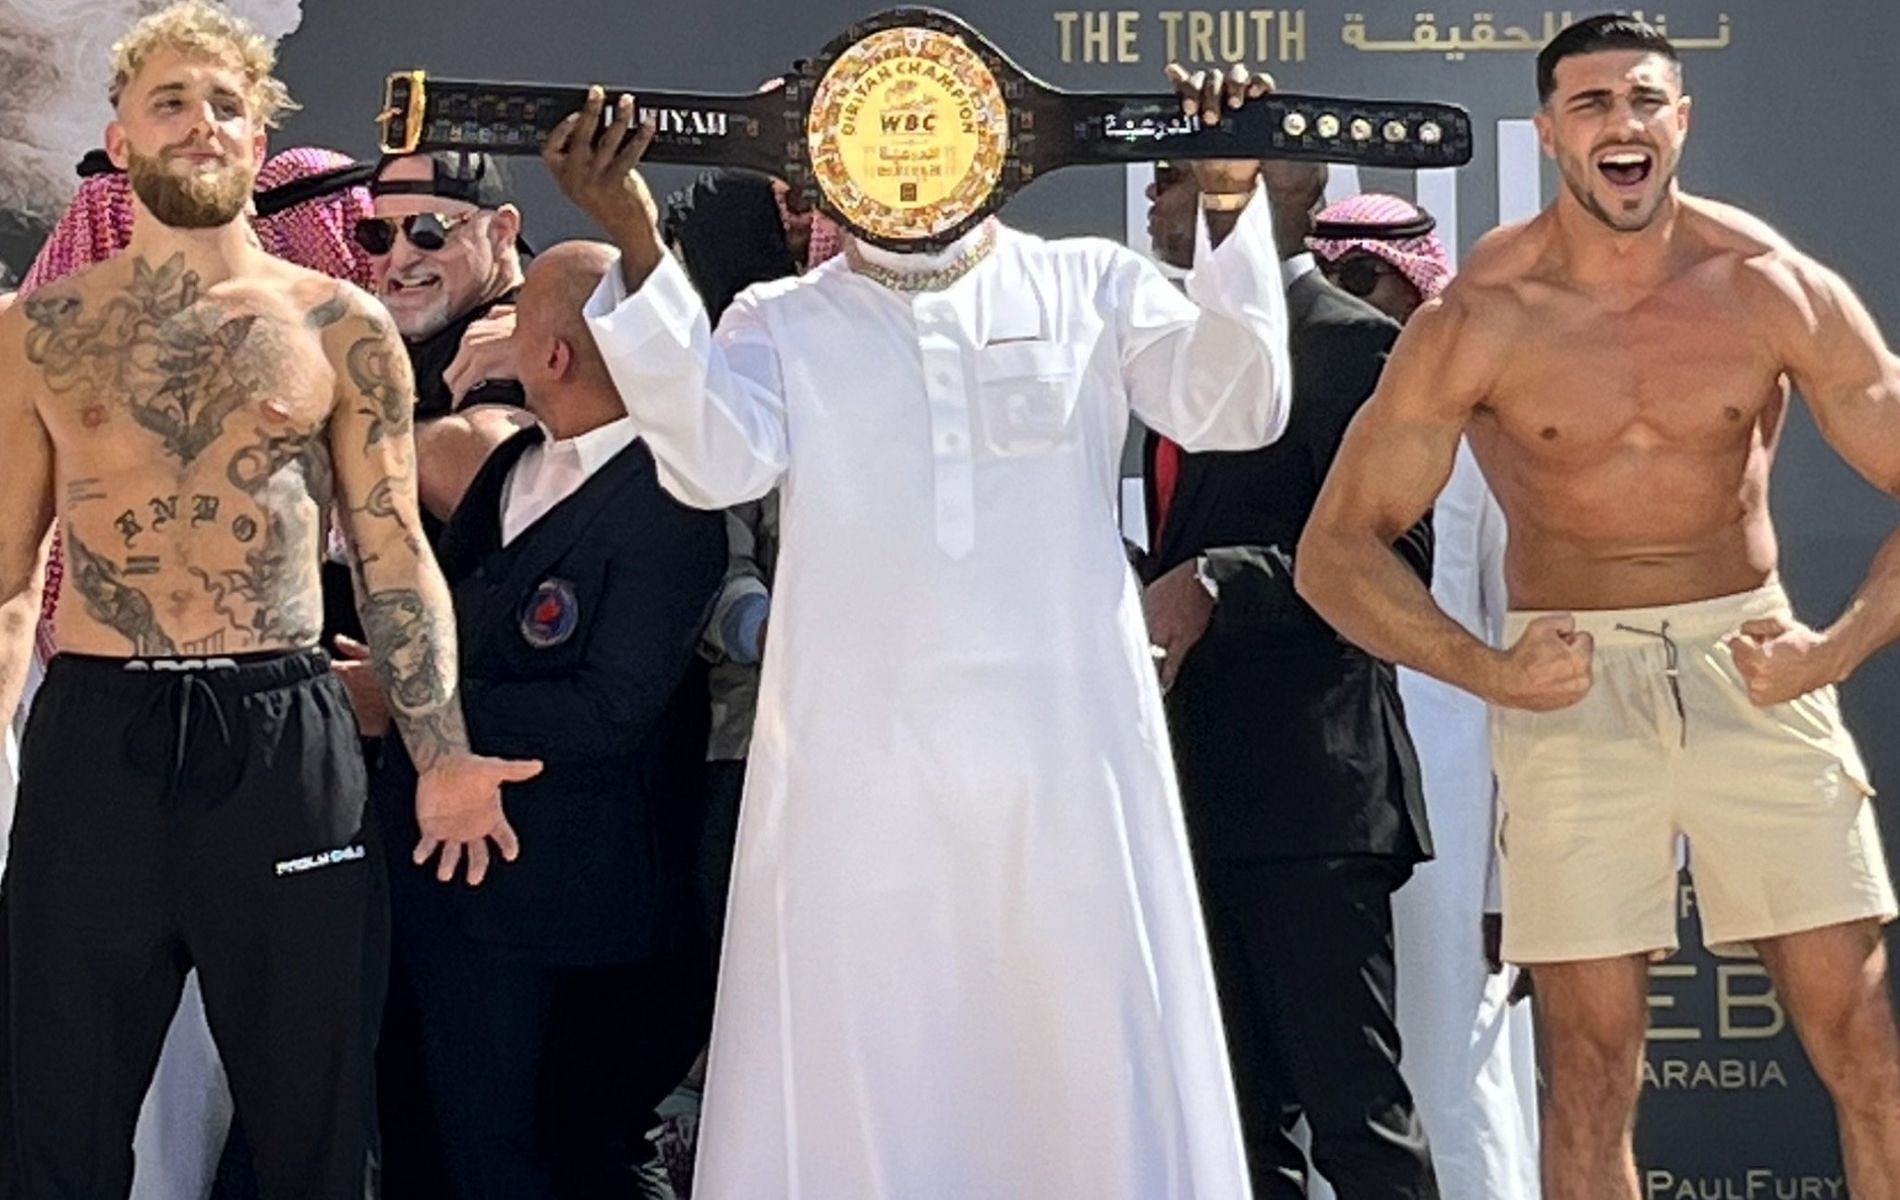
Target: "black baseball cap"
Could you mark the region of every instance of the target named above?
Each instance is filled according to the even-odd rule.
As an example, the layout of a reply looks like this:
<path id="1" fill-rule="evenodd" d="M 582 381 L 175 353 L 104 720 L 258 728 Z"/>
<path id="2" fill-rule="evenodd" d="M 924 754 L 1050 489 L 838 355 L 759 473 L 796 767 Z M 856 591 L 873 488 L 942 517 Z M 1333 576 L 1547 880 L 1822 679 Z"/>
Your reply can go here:
<path id="1" fill-rule="evenodd" d="M 378 164 L 376 177 L 369 183 L 370 196 L 395 195 L 434 195 L 466 202 L 485 209 L 497 209 L 510 201 L 508 176 L 500 159 L 480 151 L 439 151 L 409 155 L 385 155 Z M 408 158 L 424 158 L 432 164 L 432 178 L 428 180 L 385 180 L 381 175 L 390 163 Z"/>

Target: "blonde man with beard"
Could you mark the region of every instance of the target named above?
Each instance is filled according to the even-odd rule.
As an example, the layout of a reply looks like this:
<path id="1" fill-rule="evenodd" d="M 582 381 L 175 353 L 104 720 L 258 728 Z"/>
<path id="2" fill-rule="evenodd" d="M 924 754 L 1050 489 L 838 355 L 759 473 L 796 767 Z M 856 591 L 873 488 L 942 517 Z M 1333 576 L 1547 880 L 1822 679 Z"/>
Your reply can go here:
<path id="1" fill-rule="evenodd" d="M 109 47 L 125 28 L 155 6 L 148 0 L 0 0 L 0 286 L 14 286 L 24 275 L 41 241 L 71 194 L 72 164 L 95 146 L 98 132 L 109 115 L 104 104 L 110 69 Z M 303 0 L 225 0 L 225 7 L 273 43 L 299 28 Z"/>
<path id="2" fill-rule="evenodd" d="M 133 1148 L 137 1163 L 130 1200 L 201 1200 L 209 1192 L 232 1131 L 230 1091 L 204 1016 L 203 1002 L 195 974 L 189 977 L 141 1114 Z M 337 278 L 367 285 L 370 261 L 349 238 L 356 217 L 369 213 L 370 199 L 350 158 L 318 147 L 298 146 L 274 152 L 258 170 L 251 224 L 264 248 L 281 258 Z M 80 167 L 80 185 L 33 260 L 21 286 L 25 296 L 124 252 L 132 237 L 136 203 L 131 183 L 122 170 L 112 169 L 104 150 L 98 150 Z M 0 719 L 14 711 L 16 728 L 23 728 L 41 667 L 55 652 L 53 633 L 63 560 L 56 542 L 49 556 L 39 630 L 38 661 L 31 666 L 16 710 L 0 708 Z M 348 568 L 334 579 L 325 563 L 326 622 L 342 611 L 358 635 Z M 0 1143 L 0 1178 L 11 1179 L 11 1143 Z M 98 85 L 102 100 L 110 64 L 103 62 Z M 7 1070 L 0 1066 L 0 1088 L 9 1088 Z M 10 1128 L 10 1118 L 0 1117 L 0 1129 Z M 11 694 L 0 686 L 0 701 Z"/>
<path id="3" fill-rule="evenodd" d="M 508 859 L 519 851 L 500 807 L 499 785 L 539 769 L 470 755 L 461 716 L 447 590 L 418 533 L 410 420 L 414 394 L 399 341 L 367 294 L 265 253 L 243 219 L 272 117 L 288 103 L 266 41 L 218 7 L 190 0 L 143 19 L 115 46 L 109 154 L 128 171 L 139 204 L 127 252 L 37 292 L 0 318 L 0 441 L 13 457 L 0 486 L 0 606 L 30 598 L 44 534 L 58 517 L 73 602 L 59 611 L 58 644 L 23 749 L 20 809 L 7 876 L 13 1031 L 14 1138 L 23 1195 L 124 1196 L 130 1184 L 132 1129 L 186 971 L 196 967 L 267 1196 L 361 1196 L 371 1118 L 370 1056 L 382 983 L 386 919 L 354 722 L 317 643 L 322 514 L 334 498 L 356 549 L 363 615 L 406 739 L 420 758 L 418 863 L 440 855 L 438 877 L 484 878 L 491 843 Z M 9 641 L 0 679 L 17 670 L 27 650 Z"/>

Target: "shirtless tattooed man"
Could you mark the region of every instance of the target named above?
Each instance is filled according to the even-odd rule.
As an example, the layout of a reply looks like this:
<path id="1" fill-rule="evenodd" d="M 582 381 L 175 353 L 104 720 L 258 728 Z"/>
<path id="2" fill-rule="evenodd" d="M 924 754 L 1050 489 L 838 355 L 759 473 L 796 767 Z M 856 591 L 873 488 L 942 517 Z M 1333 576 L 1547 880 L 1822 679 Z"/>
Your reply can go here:
<path id="1" fill-rule="evenodd" d="M 22 1195 L 125 1196 L 134 1124 L 186 971 L 195 965 L 266 1197 L 361 1198 L 373 1112 L 372 1048 L 381 1013 L 385 918 L 381 868 L 365 817 L 365 771 L 348 702 L 319 649 L 319 563 L 328 513 L 338 513 L 358 557 L 361 613 L 403 736 L 421 769 L 419 863 L 438 851 L 445 880 L 466 857 L 470 884 L 487 870 L 490 840 L 506 858 L 517 852 L 498 789 L 539 769 L 470 754 L 456 692 L 456 654 L 448 592 L 418 533 L 407 354 L 374 300 L 355 288 L 266 254 L 243 217 L 272 117 L 286 102 L 267 43 L 221 9 L 191 0 L 141 20 L 116 47 L 108 148 L 137 193 L 136 229 L 125 254 L 36 292 L 0 316 L 0 606 L 31 593 L 40 547 L 56 513 L 68 553 L 69 603 L 58 612 L 59 647 L 29 721 L 6 892 L 11 939 L 12 1063 Z M 25 653 L 26 638 L 7 638 L 6 654 Z"/>
<path id="2" fill-rule="evenodd" d="M 1841 721 L 1834 685 L 1900 633 L 1900 533 L 1887 542 L 1843 616 L 1824 631 L 1797 622 L 1780 586 L 1767 486 L 1792 384 L 1835 449 L 1874 485 L 1900 496 L 1900 364 L 1847 284 L 1746 213 L 1680 191 L 1675 176 L 1691 113 L 1675 51 L 1655 29 L 1629 18 L 1597 17 L 1562 31 L 1539 56 L 1539 132 L 1564 184 L 1543 214 L 1487 236 L 1449 291 L 1417 312 L 1344 446 L 1297 554 L 1297 586 L 1330 623 L 1373 653 L 1435 675 L 1491 701 L 1502 803 L 1506 957 L 1533 965 L 1550 1073 L 1544 1172 L 1548 1200 L 1633 1200 L 1639 1194 L 1630 1142 L 1645 1034 L 1647 956 L 1675 945 L 1675 838 L 1686 833 L 1708 942 L 1752 944 L 1766 963 L 1834 1100 L 1856 1200 L 1900 1200 L 1900 1059 L 1879 926 L 1896 914 L 1861 757 Z M 1389 547 L 1433 503 L 1466 431 L 1509 520 L 1510 649 L 1493 651 L 1452 622 Z"/>

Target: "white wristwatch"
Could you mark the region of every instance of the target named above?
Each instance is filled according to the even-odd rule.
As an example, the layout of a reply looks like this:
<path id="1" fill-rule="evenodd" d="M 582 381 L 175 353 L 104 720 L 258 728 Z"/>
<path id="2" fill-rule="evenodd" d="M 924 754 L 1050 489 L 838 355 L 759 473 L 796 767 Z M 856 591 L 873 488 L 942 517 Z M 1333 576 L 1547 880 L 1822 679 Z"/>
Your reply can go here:
<path id="1" fill-rule="evenodd" d="M 1211 574 L 1209 569 L 1210 563 L 1208 557 L 1204 554 L 1197 556 L 1194 562 L 1194 576 L 1197 582 L 1206 590 L 1210 597 L 1217 602 L 1219 598 L 1219 583 Z"/>

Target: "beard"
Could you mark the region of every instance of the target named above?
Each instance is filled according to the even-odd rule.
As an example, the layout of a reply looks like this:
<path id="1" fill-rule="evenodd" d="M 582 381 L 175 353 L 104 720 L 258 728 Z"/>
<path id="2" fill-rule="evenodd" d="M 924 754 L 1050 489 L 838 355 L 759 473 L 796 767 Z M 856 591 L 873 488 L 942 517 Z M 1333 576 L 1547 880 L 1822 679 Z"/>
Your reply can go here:
<path id="1" fill-rule="evenodd" d="M 256 170 L 247 163 L 235 163 L 210 171 L 197 170 L 183 176 L 167 171 L 162 158 L 129 153 L 127 170 L 130 184 L 141 202 L 161 224 L 174 229 L 209 229 L 228 225 L 242 214 L 252 195 Z"/>
<path id="2" fill-rule="evenodd" d="M 1675 172 L 1674 163 L 1665 173 L 1660 150 L 1655 152 L 1654 178 L 1655 190 L 1648 199 L 1645 206 L 1634 210 L 1611 208 L 1596 197 L 1591 184 L 1598 174 L 1586 158 L 1561 170 L 1564 183 L 1581 206 L 1607 228 L 1617 233 L 1638 233 L 1648 229 L 1662 210 L 1663 202 L 1670 194 Z"/>
<path id="3" fill-rule="evenodd" d="M 451 311 L 453 300 L 443 294 L 415 307 L 391 307 L 389 314 L 401 338 L 409 342 L 419 342 L 433 336 L 449 326 L 457 315 Z"/>
<path id="4" fill-rule="evenodd" d="M 403 340 L 416 343 L 431 337 L 503 290 L 501 267 L 484 246 L 460 242 L 400 271 L 390 271 L 378 281 L 378 293 Z"/>

